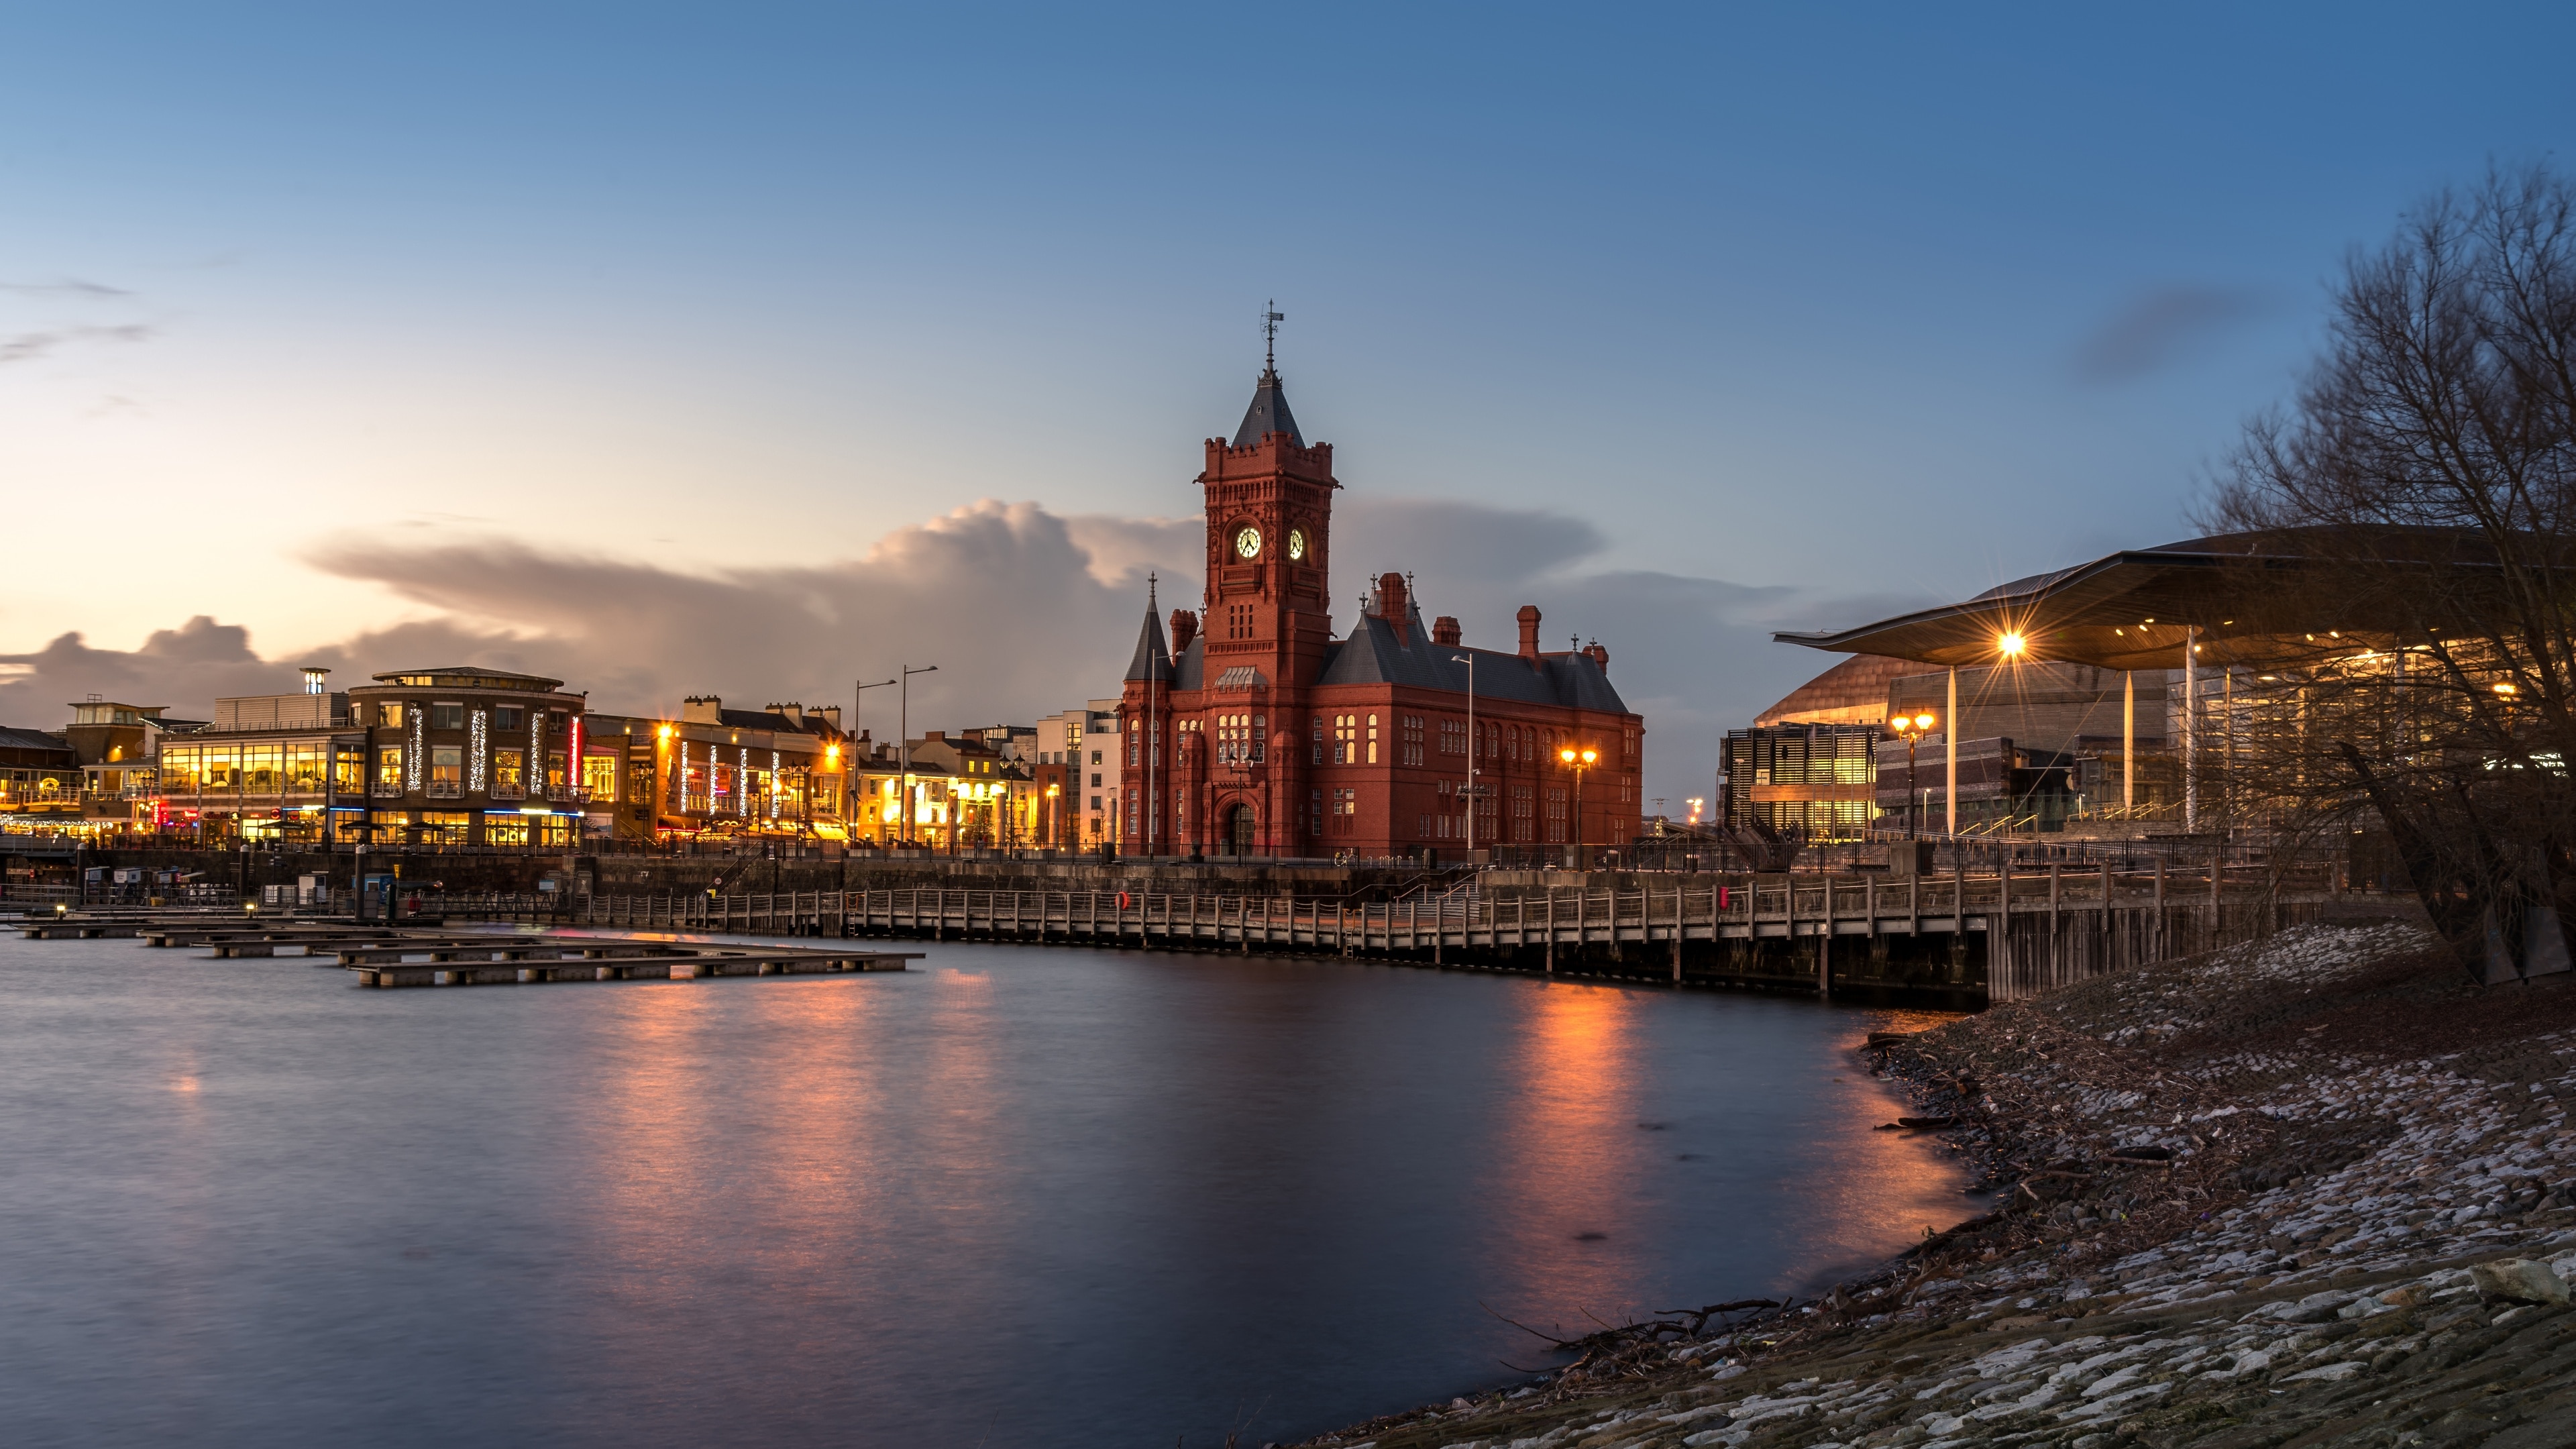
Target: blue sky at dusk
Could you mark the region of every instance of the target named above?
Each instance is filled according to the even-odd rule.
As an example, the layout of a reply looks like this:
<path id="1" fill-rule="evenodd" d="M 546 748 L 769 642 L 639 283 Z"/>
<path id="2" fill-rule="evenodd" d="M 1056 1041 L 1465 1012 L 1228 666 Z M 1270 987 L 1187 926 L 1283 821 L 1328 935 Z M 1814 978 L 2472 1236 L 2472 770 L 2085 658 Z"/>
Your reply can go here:
<path id="1" fill-rule="evenodd" d="M 1599 636 L 1655 734 L 1650 794 L 1697 793 L 1716 737 L 1828 661 L 1766 643 L 1769 629 L 1851 623 L 2111 549 L 2187 536 L 2192 493 L 2248 414 L 2282 399 L 2317 338 L 2325 280 L 2433 188 L 2570 148 L 2573 13 L 2562 7 L 1836 8 L 1195 7 L 1143 10 L 450 7 L 408 14 L 319 6 L 13 8 L 0 55 L 0 468 L 20 546 L 0 583 L 0 723 L 55 726 L 71 688 L 245 693 L 307 655 L 388 669 L 439 649 L 581 673 L 600 708 L 664 708 L 682 689 L 822 699 L 906 656 L 942 658 L 932 717 L 1026 718 L 1107 690 L 1130 649 L 1148 567 L 1194 592 L 1198 441 L 1233 428 L 1258 367 L 1263 299 L 1287 312 L 1280 361 L 1306 433 L 1337 445 L 1339 614 L 1379 569 L 1413 569 L 1427 611 L 1460 613 L 1472 643 L 1509 645 L 1511 606 L 1540 603 L 1550 638 Z"/>

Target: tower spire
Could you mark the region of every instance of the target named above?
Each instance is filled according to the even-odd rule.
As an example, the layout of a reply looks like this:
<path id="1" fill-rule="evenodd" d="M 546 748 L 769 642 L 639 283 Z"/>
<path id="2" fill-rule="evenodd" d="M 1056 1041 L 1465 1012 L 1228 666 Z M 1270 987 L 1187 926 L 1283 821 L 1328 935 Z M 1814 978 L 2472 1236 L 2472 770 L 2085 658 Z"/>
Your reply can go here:
<path id="1" fill-rule="evenodd" d="M 1284 320 L 1284 313 L 1276 310 L 1275 298 L 1266 302 L 1262 322 L 1265 339 L 1265 377 L 1275 377 L 1275 340 L 1279 322 Z"/>

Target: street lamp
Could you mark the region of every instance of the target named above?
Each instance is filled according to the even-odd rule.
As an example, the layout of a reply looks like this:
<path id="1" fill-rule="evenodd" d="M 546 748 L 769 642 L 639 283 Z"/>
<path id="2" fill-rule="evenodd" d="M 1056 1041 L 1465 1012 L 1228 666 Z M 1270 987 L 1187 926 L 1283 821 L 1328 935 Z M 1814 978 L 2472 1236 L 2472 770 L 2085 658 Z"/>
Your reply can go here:
<path id="1" fill-rule="evenodd" d="M 1574 801 L 1574 847 L 1579 852 L 1584 845 L 1583 836 L 1582 787 L 1583 772 L 1597 760 L 1598 752 L 1589 746 L 1579 748 L 1569 745 L 1559 751 L 1560 761 L 1575 772 Z"/>
<path id="2" fill-rule="evenodd" d="M 1916 839 L 1919 813 L 1916 786 L 1916 748 L 1921 737 L 1935 727 L 1938 722 L 1937 716 L 1927 710 L 1911 715 L 1899 714 L 1891 718 L 1888 725 L 1906 741 L 1908 749 L 1908 768 L 1907 837 L 1909 841 Z"/>

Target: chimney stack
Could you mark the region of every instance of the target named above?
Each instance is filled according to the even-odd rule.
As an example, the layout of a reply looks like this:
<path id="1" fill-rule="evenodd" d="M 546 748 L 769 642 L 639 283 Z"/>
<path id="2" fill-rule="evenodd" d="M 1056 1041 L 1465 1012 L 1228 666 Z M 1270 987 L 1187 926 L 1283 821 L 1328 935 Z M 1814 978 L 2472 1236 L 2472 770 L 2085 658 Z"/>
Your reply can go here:
<path id="1" fill-rule="evenodd" d="M 1433 623 L 1432 634 L 1434 643 L 1440 647 L 1449 648 L 1459 647 L 1462 636 L 1460 622 L 1454 616 L 1439 616 Z"/>
<path id="2" fill-rule="evenodd" d="M 1540 659 L 1539 631 L 1542 617 L 1539 609 L 1533 605 L 1524 605 L 1517 612 L 1516 616 L 1519 628 L 1519 643 L 1518 652 L 1521 657 L 1535 662 Z"/>
<path id="3" fill-rule="evenodd" d="M 1170 616 L 1170 628 L 1169 651 L 1176 657 L 1187 650 L 1194 639 L 1198 625 L 1198 617 L 1194 612 L 1184 609 L 1175 609 Z"/>
<path id="4" fill-rule="evenodd" d="M 1378 615 L 1392 625 L 1400 643 L 1409 643 L 1407 627 L 1410 615 L 1407 587 L 1403 574 L 1388 572 L 1379 577 L 1377 591 Z"/>

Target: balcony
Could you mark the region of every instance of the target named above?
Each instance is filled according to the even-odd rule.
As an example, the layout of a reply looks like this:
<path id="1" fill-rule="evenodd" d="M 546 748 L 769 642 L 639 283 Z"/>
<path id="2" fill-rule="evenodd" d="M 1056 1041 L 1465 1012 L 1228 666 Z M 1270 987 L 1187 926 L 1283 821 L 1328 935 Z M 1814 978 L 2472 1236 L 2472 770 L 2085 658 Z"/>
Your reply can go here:
<path id="1" fill-rule="evenodd" d="M 463 791 L 461 781 L 453 780 L 431 780 L 426 787 L 426 796 L 431 799 L 461 799 Z"/>
<path id="2" fill-rule="evenodd" d="M 526 798 L 526 786 L 519 782 L 494 784 L 489 793 L 489 798 L 496 801 L 517 801 Z"/>
<path id="3" fill-rule="evenodd" d="M 372 783 L 368 792 L 371 798 L 388 799 L 401 799 L 405 793 L 399 781 L 376 780 Z"/>

